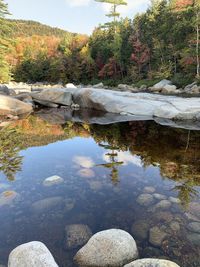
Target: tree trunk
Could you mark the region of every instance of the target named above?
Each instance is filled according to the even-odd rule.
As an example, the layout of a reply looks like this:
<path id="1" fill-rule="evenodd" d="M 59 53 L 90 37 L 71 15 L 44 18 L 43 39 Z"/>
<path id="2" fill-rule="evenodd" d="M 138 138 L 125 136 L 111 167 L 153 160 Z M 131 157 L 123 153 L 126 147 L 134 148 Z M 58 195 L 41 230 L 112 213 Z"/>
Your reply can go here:
<path id="1" fill-rule="evenodd" d="M 196 26 L 196 59 L 197 67 L 197 71 L 196 75 L 197 73 L 197 78 L 199 78 L 200 76 L 200 66 L 199 51 L 199 9 L 197 6 L 196 21 L 197 19 Z"/>

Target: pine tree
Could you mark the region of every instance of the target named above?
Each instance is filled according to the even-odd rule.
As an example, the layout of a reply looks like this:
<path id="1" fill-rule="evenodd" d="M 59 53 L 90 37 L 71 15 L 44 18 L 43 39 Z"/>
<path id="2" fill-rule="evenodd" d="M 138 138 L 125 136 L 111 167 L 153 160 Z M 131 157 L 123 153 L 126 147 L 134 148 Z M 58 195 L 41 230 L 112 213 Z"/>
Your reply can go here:
<path id="1" fill-rule="evenodd" d="M 97 2 L 107 3 L 112 5 L 110 13 L 105 16 L 107 16 L 111 18 L 113 18 L 115 24 L 116 21 L 116 17 L 117 19 L 120 15 L 119 11 L 118 13 L 117 11 L 117 7 L 123 5 L 127 5 L 127 1 L 123 0 L 94 0 Z"/>

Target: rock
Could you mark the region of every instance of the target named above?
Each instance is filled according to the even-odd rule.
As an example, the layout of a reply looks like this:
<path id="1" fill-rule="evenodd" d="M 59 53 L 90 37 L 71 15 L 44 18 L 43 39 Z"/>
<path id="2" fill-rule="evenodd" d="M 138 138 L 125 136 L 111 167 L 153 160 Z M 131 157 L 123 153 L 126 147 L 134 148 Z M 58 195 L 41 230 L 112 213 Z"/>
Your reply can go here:
<path id="1" fill-rule="evenodd" d="M 19 194 L 17 192 L 13 191 L 4 191 L 4 192 L 0 194 L 0 207 L 1 207 L 13 204 L 13 203 L 19 196 Z"/>
<path id="2" fill-rule="evenodd" d="M 67 88 L 72 88 L 76 89 L 77 88 L 74 84 L 70 83 L 69 83 L 64 86 Z"/>
<path id="3" fill-rule="evenodd" d="M 72 249 L 85 245 L 90 238 L 91 238 L 92 234 L 91 230 L 90 229 L 87 225 L 79 224 L 74 224 L 72 225 L 68 225 L 65 227 L 66 239 L 66 248 L 68 249 Z"/>
<path id="4" fill-rule="evenodd" d="M 83 169 L 85 168 L 82 169 L 78 171 L 78 175 L 84 178 L 91 178 L 95 177 L 95 174 L 93 170 L 89 169 Z"/>
<path id="5" fill-rule="evenodd" d="M 89 169 L 95 166 L 94 161 L 93 162 L 92 158 L 83 156 L 76 156 L 73 158 L 73 162 L 77 165 L 78 165 L 83 168 Z"/>
<path id="6" fill-rule="evenodd" d="M 184 88 L 184 92 L 186 92 L 186 93 L 191 91 L 192 88 L 197 85 L 197 82 L 193 82 L 193 83 L 188 85 Z"/>
<path id="7" fill-rule="evenodd" d="M 129 88 L 130 87 L 126 84 L 119 84 L 118 87 L 118 89 L 123 90 L 128 90 Z"/>
<path id="8" fill-rule="evenodd" d="M 200 246 L 200 234 L 194 233 L 188 233 L 187 235 L 187 239 L 193 244 L 199 246 Z"/>
<path id="9" fill-rule="evenodd" d="M 155 198 L 159 200 L 165 200 L 166 198 L 166 196 L 158 193 L 154 193 L 153 196 Z"/>
<path id="10" fill-rule="evenodd" d="M 0 94 L 9 96 L 10 94 L 8 87 L 5 85 L 1 85 L 0 83 Z"/>
<path id="11" fill-rule="evenodd" d="M 185 213 L 184 214 L 189 221 L 193 221 L 200 222 L 200 218 L 199 218 L 196 216 L 190 213 L 187 212 Z"/>
<path id="12" fill-rule="evenodd" d="M 139 195 L 139 196 L 136 201 L 142 206 L 151 206 L 149 205 L 153 204 L 154 200 L 153 196 L 150 194 L 143 194 Z"/>
<path id="13" fill-rule="evenodd" d="M 124 231 L 119 229 L 113 229 L 109 230 L 103 231 L 94 235 L 83 248 L 79 250 L 75 257 L 75 261 L 77 262 L 79 266 L 83 266 L 85 267 L 89 266 L 104 267 L 119 267 L 123 266 L 131 261 L 136 259 L 138 256 L 138 252 L 137 247 L 135 241 L 131 235 Z"/>
<path id="14" fill-rule="evenodd" d="M 34 212 L 38 213 L 42 213 L 50 210 L 54 208 L 56 208 L 62 205 L 63 201 L 62 197 L 50 197 L 52 198 L 47 198 L 37 201 L 32 204 L 32 208 Z"/>
<path id="15" fill-rule="evenodd" d="M 168 211 L 160 211 L 156 213 L 155 213 L 153 217 L 154 221 L 155 219 L 157 223 L 168 223 L 172 221 L 173 219 L 173 215 Z"/>
<path id="16" fill-rule="evenodd" d="M 163 230 L 156 226 L 150 229 L 149 237 L 149 241 L 152 245 L 157 246 L 161 246 L 162 243 L 167 236 L 167 235 Z"/>
<path id="17" fill-rule="evenodd" d="M 200 203 L 196 202 L 192 202 L 190 205 L 189 210 L 191 214 L 198 217 L 199 219 L 200 217 Z"/>
<path id="18" fill-rule="evenodd" d="M 16 116 L 14 115 L 19 115 L 31 113 L 33 109 L 32 108 L 30 105 L 18 100 L 11 97 L 6 96 L 2 95 L 0 95 L 0 115 L 6 115 L 10 114 Z"/>
<path id="19" fill-rule="evenodd" d="M 50 186 L 59 184 L 64 182 L 64 179 L 59 176 L 55 176 L 57 175 L 53 176 L 52 176 L 45 179 L 43 183 L 44 186 Z"/>
<path id="20" fill-rule="evenodd" d="M 53 88 L 49 89 L 46 89 L 39 93 L 32 93 L 31 95 L 34 101 L 35 102 L 44 105 L 48 106 L 54 104 L 66 106 L 71 106 L 72 104 L 72 93 L 70 89 L 64 88 Z"/>
<path id="21" fill-rule="evenodd" d="M 170 228 L 175 232 L 181 231 L 180 230 L 180 224 L 176 221 L 172 221 L 170 224 Z"/>
<path id="22" fill-rule="evenodd" d="M 170 201 L 168 200 L 162 200 L 154 206 L 154 209 L 169 209 L 171 206 L 172 205 Z"/>
<path id="23" fill-rule="evenodd" d="M 148 186 L 144 188 L 143 192 L 148 193 L 154 193 L 156 190 L 154 187 Z"/>
<path id="24" fill-rule="evenodd" d="M 171 86 L 172 84 L 173 83 L 169 80 L 163 79 L 163 80 L 153 86 L 154 89 L 162 89 L 166 87 L 167 86 Z"/>
<path id="25" fill-rule="evenodd" d="M 187 225 L 188 230 L 192 232 L 199 233 L 200 235 L 200 223 L 198 222 L 192 222 Z"/>
<path id="26" fill-rule="evenodd" d="M 8 265 L 8 267 L 58 267 L 53 257 L 50 252 L 44 244 L 40 242 L 36 241 L 28 243 L 19 246 L 12 251 L 9 256 Z"/>
<path id="27" fill-rule="evenodd" d="M 93 85 L 93 88 L 100 89 L 104 87 L 104 85 L 101 81 L 101 83 L 99 83 L 95 85 Z"/>
<path id="28" fill-rule="evenodd" d="M 174 204 L 180 204 L 181 203 L 180 199 L 172 197 L 169 197 L 169 201 L 173 203 Z"/>
<path id="29" fill-rule="evenodd" d="M 162 89 L 162 91 L 160 92 L 168 94 L 172 93 L 176 93 L 177 89 L 178 88 L 174 85 L 165 85 Z"/>
<path id="30" fill-rule="evenodd" d="M 137 238 L 141 240 L 143 240 L 147 238 L 148 237 L 149 225 L 146 221 L 145 221 L 139 220 L 141 221 L 137 221 L 132 225 L 131 229 L 131 232 L 135 238 Z"/>
<path id="31" fill-rule="evenodd" d="M 125 267 L 181 267 L 179 266 L 175 263 L 171 261 L 159 259 L 139 259 L 141 260 L 137 260 L 130 263 L 124 266 Z"/>

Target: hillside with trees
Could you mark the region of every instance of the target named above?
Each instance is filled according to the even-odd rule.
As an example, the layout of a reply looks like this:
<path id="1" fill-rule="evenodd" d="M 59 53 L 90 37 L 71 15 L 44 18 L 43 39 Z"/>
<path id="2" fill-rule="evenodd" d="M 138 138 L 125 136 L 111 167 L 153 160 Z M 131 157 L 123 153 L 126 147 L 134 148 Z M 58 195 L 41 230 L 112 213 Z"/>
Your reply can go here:
<path id="1" fill-rule="evenodd" d="M 95 28 L 91 36 L 77 34 L 73 34 L 54 28 L 30 21 L 15 21 L 5 20 L 4 16 L 8 12 L 3 0 L 0 0 L 1 5 L 0 9 L 5 11 L 0 13 L 1 20 L 8 26 L 4 31 L 0 30 L 0 36 L 1 42 L 9 37 L 9 41 L 6 41 L 6 53 L 1 52 L 1 66 L 4 70 L 1 74 L 1 82 L 5 82 L 12 77 L 15 81 L 32 82 L 45 81 L 54 83 L 59 82 L 70 82 L 87 84 L 102 81 L 108 85 L 115 85 L 119 83 L 137 84 L 138 85 L 145 84 L 150 85 L 156 81 L 166 78 L 171 80 L 178 86 L 183 86 L 199 78 L 199 27 L 200 21 L 199 0 L 153 0 L 147 11 L 132 18 L 120 18 L 120 14 L 118 11 L 118 5 L 126 5 L 127 1 L 111 0 L 97 0 L 97 2 L 106 2 L 111 4 L 111 12 L 106 15 L 110 18 L 110 22 Z"/>

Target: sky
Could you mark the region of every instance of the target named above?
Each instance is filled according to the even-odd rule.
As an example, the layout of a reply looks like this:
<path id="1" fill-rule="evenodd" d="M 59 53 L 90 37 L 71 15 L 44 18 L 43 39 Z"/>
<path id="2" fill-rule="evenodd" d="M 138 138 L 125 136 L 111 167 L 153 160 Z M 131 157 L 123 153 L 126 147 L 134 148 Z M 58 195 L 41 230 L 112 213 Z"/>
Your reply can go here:
<path id="1" fill-rule="evenodd" d="M 5 0 L 8 4 L 9 10 L 12 15 L 11 18 L 18 19 L 34 20 L 52 26 L 67 30 L 73 32 L 91 34 L 94 27 L 109 20 L 104 14 L 109 10 L 110 5 L 96 2 L 93 0 Z M 128 0 L 128 6 L 123 6 L 119 8 L 119 10 L 124 18 L 127 16 L 131 18 L 139 12 L 143 12 L 147 9 L 150 0 Z"/>

